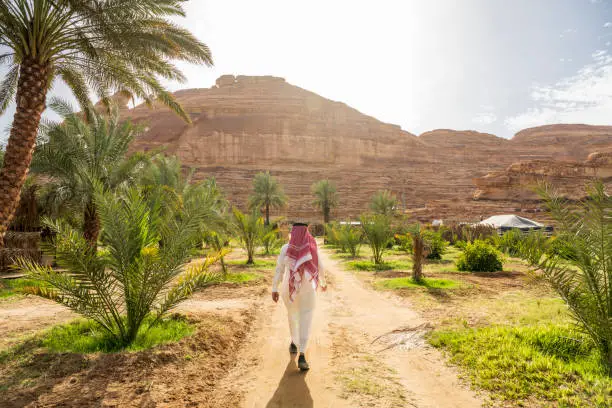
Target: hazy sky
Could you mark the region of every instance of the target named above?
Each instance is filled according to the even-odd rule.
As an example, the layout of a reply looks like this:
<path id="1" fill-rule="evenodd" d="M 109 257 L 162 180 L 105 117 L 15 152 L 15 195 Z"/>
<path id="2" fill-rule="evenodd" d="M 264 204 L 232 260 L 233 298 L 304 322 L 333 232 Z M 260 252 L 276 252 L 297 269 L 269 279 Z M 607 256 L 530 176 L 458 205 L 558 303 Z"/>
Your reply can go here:
<path id="1" fill-rule="evenodd" d="M 215 61 L 215 68 L 183 66 L 189 79 L 186 84 L 169 84 L 170 88 L 210 87 L 221 74 L 272 75 L 284 77 L 290 83 L 342 102 L 383 121 L 401 125 L 403 129 L 416 134 L 438 128 L 473 129 L 508 137 L 523 128 L 550 123 L 612 124 L 612 8 L 608 0 L 312 0 L 306 2 L 293 0 L 191 0 L 187 6 L 188 18 L 180 21 L 211 47 Z M 6 128 L 13 118 L 11 112 L 0 118 L 0 129 Z M 65 88 L 57 87 L 54 94 L 65 94 Z"/>

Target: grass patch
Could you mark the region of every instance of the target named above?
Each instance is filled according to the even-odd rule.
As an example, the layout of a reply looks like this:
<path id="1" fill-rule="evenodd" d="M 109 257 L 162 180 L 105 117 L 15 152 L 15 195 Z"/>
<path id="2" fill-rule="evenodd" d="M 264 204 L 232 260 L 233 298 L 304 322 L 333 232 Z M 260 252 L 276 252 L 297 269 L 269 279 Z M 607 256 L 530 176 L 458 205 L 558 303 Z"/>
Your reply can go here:
<path id="1" fill-rule="evenodd" d="M 4 279 L 0 280 L 0 298 L 5 298 L 20 294 L 22 294 L 24 289 L 30 287 L 35 287 L 43 285 L 41 282 L 36 280 L 24 278 L 19 278 L 17 279 Z"/>
<path id="2" fill-rule="evenodd" d="M 228 273 L 223 281 L 229 283 L 236 283 L 240 284 L 258 280 L 262 277 L 258 273 L 244 272 L 240 272 L 238 273 Z"/>
<path id="3" fill-rule="evenodd" d="M 250 265 L 246 264 L 246 260 L 226 260 L 226 264 L 230 265 L 239 266 L 245 268 L 272 268 L 276 267 L 276 260 L 260 259 L 255 259 L 253 264 Z"/>
<path id="4" fill-rule="evenodd" d="M 453 362 L 462 365 L 475 385 L 491 392 L 495 398 L 512 402 L 518 406 L 535 399 L 542 403 L 568 407 L 609 407 L 609 397 L 612 393 L 612 380 L 600 360 L 598 351 L 593 343 L 585 336 L 571 329 L 570 325 L 548 325 L 527 327 L 491 327 L 463 330 L 434 332 L 428 339 L 433 346 L 445 348 L 451 353 Z"/>
<path id="5" fill-rule="evenodd" d="M 410 277 L 398 277 L 400 278 L 383 279 L 375 282 L 375 287 L 379 289 L 388 289 L 392 290 L 406 288 L 421 288 L 444 289 L 454 289 L 462 286 L 460 282 L 448 279 L 428 278 L 423 278 L 420 282 L 416 282 Z"/>
<path id="6" fill-rule="evenodd" d="M 372 261 L 362 260 L 348 261 L 346 264 L 349 269 L 360 271 L 378 271 L 401 270 L 405 270 L 407 271 L 412 269 L 412 263 L 407 261 L 399 260 L 391 260 L 386 262 L 382 264 L 376 264 Z"/>
<path id="7" fill-rule="evenodd" d="M 39 344 L 54 352 L 88 353 L 101 352 L 114 352 L 122 349 L 115 341 L 94 322 L 89 320 L 78 320 L 71 323 L 53 327 L 42 336 Z M 147 319 L 141 327 L 135 340 L 126 350 L 133 351 L 147 349 L 158 345 L 177 341 L 194 332 L 194 327 L 181 317 L 174 316 L 161 322 L 150 328 L 151 319 Z"/>

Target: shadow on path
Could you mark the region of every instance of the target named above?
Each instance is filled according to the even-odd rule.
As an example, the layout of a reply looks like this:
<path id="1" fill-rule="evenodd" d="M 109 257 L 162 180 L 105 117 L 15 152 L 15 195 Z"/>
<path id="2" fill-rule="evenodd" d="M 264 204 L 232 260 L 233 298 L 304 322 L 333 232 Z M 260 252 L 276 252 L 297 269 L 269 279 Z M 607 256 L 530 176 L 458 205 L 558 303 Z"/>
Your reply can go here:
<path id="1" fill-rule="evenodd" d="M 290 360 L 274 394 L 266 406 L 266 408 L 313 408 L 313 400 L 311 396 L 310 391 L 306 383 L 306 374 L 299 371 L 294 356 Z"/>

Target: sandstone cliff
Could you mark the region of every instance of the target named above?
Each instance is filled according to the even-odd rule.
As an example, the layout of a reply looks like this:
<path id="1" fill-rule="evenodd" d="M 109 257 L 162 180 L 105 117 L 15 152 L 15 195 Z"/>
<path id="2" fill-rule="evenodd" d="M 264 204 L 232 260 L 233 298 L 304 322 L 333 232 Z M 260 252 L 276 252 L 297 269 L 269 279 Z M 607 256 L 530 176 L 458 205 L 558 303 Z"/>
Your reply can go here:
<path id="1" fill-rule="evenodd" d="M 177 99 L 189 114 L 193 123 L 188 125 L 164 107 L 149 108 L 143 105 L 124 112 L 135 121 L 147 123 L 147 132 L 135 142 L 132 148 L 145 150 L 164 147 L 168 153 L 178 155 L 186 166 L 195 167 L 197 178 L 215 176 L 230 198 L 239 206 L 243 206 L 251 189 L 251 181 L 255 173 L 262 170 L 270 170 L 284 185 L 291 202 L 283 214 L 289 217 L 304 217 L 316 220 L 320 217 L 311 205 L 310 185 L 318 179 L 329 178 L 338 184 L 341 201 L 335 217 L 355 217 L 365 209 L 371 195 L 379 189 L 389 189 L 397 195 L 405 208 L 421 219 L 437 216 L 461 219 L 511 210 L 536 210 L 536 203 L 525 205 L 512 194 L 504 196 L 498 192 L 480 193 L 478 201 L 472 201 L 475 186 L 474 179 L 479 180 L 492 172 L 491 181 L 515 162 L 529 160 L 571 160 L 583 163 L 591 152 L 612 150 L 612 127 L 595 127 L 592 136 L 586 127 L 567 125 L 529 129 L 508 140 L 491 135 L 470 131 L 436 130 L 417 136 L 403 130 L 398 126 L 381 122 L 339 102 L 332 101 L 288 83 L 284 79 L 270 76 L 258 77 L 223 75 L 212 88 L 183 90 L 175 93 Z M 570 177 L 558 179 L 571 184 L 575 180 Z"/>

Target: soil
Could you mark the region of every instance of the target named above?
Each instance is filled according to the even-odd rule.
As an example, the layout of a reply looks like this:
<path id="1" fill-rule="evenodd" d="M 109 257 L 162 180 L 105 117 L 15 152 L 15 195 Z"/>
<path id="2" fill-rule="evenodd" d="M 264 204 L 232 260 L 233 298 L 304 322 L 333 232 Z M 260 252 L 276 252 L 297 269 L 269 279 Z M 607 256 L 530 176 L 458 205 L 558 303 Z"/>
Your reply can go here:
<path id="1" fill-rule="evenodd" d="M 216 407 L 220 408 L 329 407 L 478 407 L 483 400 L 460 381 L 455 369 L 447 364 L 440 353 L 426 344 L 423 337 L 431 327 L 403 298 L 374 291 L 339 266 L 325 250 L 320 256 L 325 264 L 329 290 L 319 295 L 307 357 L 312 369 L 302 374 L 296 367 L 296 359 L 288 353 L 289 333 L 285 308 L 281 303 L 272 303 L 269 292 L 271 269 L 263 279 L 253 284 L 217 286 L 197 294 L 179 308 L 197 327 L 195 334 L 175 343 L 140 352 L 86 355 L 49 353 L 30 342 L 22 343 L 15 352 L 21 357 L 0 363 L 0 407 L 75 407 L 94 406 L 117 407 Z M 13 339 L 55 323 L 71 319 L 75 316 L 56 305 L 29 297 L 0 304 L 0 326 Z M 16 315 L 25 317 L 13 321 Z"/>
<path id="2" fill-rule="evenodd" d="M 353 275 L 342 269 L 324 250 L 320 256 L 326 267 L 326 276 L 330 287 L 326 293 L 319 293 L 314 317 L 312 333 L 307 358 L 312 369 L 304 374 L 296 370 L 294 357 L 287 352 L 290 340 L 284 305 L 266 299 L 254 334 L 239 356 L 239 362 L 220 388 L 227 390 L 240 389 L 245 394 L 241 406 L 245 408 L 304 407 L 355 407 L 368 406 L 385 407 L 406 406 L 429 407 L 476 407 L 482 405 L 482 400 L 460 381 L 454 368 L 448 366 L 438 351 L 426 345 L 423 336 L 428 330 L 427 322 L 409 308 L 402 299 L 375 292 L 361 284 Z M 354 365 L 357 357 L 360 364 Z"/>

